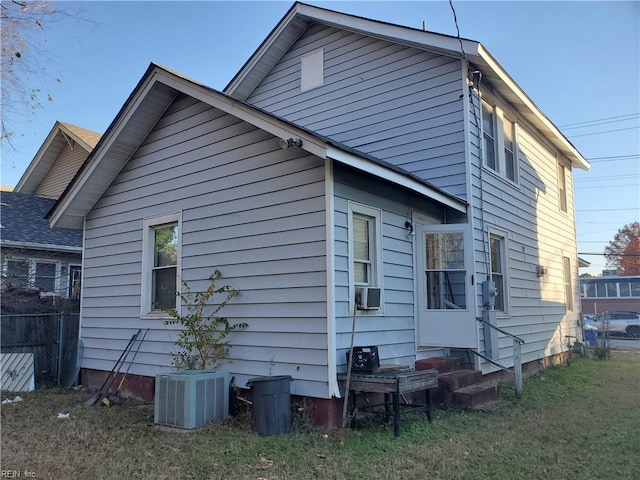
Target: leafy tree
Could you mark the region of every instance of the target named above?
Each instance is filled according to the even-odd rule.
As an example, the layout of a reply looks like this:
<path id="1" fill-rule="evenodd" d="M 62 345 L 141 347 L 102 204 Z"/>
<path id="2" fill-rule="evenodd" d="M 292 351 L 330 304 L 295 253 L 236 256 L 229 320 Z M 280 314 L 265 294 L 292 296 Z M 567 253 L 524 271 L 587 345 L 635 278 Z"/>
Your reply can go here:
<path id="1" fill-rule="evenodd" d="M 607 260 L 607 266 L 617 269 L 618 273 L 623 276 L 640 275 L 640 222 L 637 221 L 626 225 L 617 231 L 613 239 L 605 249 L 605 256 Z"/>

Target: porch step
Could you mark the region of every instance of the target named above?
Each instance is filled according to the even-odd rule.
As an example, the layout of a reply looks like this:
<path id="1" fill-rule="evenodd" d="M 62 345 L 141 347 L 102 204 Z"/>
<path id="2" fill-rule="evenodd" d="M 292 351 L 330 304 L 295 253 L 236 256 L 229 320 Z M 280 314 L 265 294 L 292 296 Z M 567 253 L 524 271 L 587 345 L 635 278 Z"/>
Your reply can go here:
<path id="1" fill-rule="evenodd" d="M 500 384 L 497 381 L 493 380 L 471 385 L 469 385 L 453 391 L 452 396 L 452 405 L 460 407 L 475 408 L 481 405 L 496 401 L 499 397 Z"/>
<path id="2" fill-rule="evenodd" d="M 453 393 L 458 390 L 464 387 L 482 382 L 482 373 L 478 370 L 456 370 L 451 372 L 440 374 L 438 377 L 438 394 L 436 400 L 445 405 L 453 405 Z"/>
<path id="3" fill-rule="evenodd" d="M 420 370 L 435 369 L 441 374 L 447 373 L 463 369 L 462 359 L 458 357 L 432 357 L 425 359 L 417 360 L 415 363 L 415 370 Z"/>

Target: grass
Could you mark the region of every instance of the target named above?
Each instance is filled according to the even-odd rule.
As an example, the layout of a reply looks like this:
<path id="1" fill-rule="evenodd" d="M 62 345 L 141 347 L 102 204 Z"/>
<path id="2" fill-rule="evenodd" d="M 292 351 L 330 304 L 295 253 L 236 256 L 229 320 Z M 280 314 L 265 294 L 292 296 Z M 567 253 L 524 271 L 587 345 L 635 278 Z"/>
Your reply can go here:
<path id="1" fill-rule="evenodd" d="M 44 390 L 22 394 L 24 402 L 1 406 L 1 469 L 33 472 L 38 479 L 272 479 L 474 479 L 640 479 L 640 354 L 627 352 L 613 352 L 610 361 L 579 359 L 570 366 L 553 367 L 525 382 L 523 398 L 517 401 L 511 388 L 502 389 L 508 406 L 495 413 L 451 409 L 437 411 L 432 425 L 419 413 L 403 418 L 400 438 L 393 437 L 391 427 L 385 424 L 357 430 L 319 430 L 309 427 L 307 412 L 293 414 L 297 433 L 273 437 L 260 437 L 251 432 L 250 417 L 235 418 L 187 432 L 153 426 L 153 406 L 120 405 L 111 407 L 83 405 L 88 396 L 87 392 Z M 70 413 L 69 419 L 56 419 L 58 412 Z"/>

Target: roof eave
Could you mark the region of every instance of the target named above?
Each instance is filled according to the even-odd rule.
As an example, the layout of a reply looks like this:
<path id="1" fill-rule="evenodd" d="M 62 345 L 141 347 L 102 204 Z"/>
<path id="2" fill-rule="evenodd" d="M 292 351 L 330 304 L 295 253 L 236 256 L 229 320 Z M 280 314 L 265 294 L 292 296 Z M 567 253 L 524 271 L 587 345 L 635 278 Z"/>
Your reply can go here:
<path id="1" fill-rule="evenodd" d="M 573 167 L 587 171 L 591 168 L 589 163 L 576 148 L 536 105 L 484 47 L 482 44 L 478 44 L 478 53 L 470 60 L 479 67 L 483 66 L 489 69 L 497 77 L 500 84 L 515 95 L 520 103 L 532 114 L 531 121 L 541 132 L 545 134 L 558 150 L 570 160 Z"/>

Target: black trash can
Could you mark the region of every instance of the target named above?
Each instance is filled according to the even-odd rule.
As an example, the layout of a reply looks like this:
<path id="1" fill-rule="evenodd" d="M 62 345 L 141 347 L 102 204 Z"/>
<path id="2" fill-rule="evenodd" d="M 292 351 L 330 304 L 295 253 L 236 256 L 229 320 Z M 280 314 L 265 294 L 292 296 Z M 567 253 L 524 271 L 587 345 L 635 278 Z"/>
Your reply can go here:
<path id="1" fill-rule="evenodd" d="M 291 428 L 290 391 L 290 383 L 292 379 L 290 376 L 275 376 L 271 377 L 259 377 L 250 379 L 246 384 L 252 389 L 253 408 L 254 428 L 259 435 L 266 436 L 276 435 L 290 432 Z"/>

